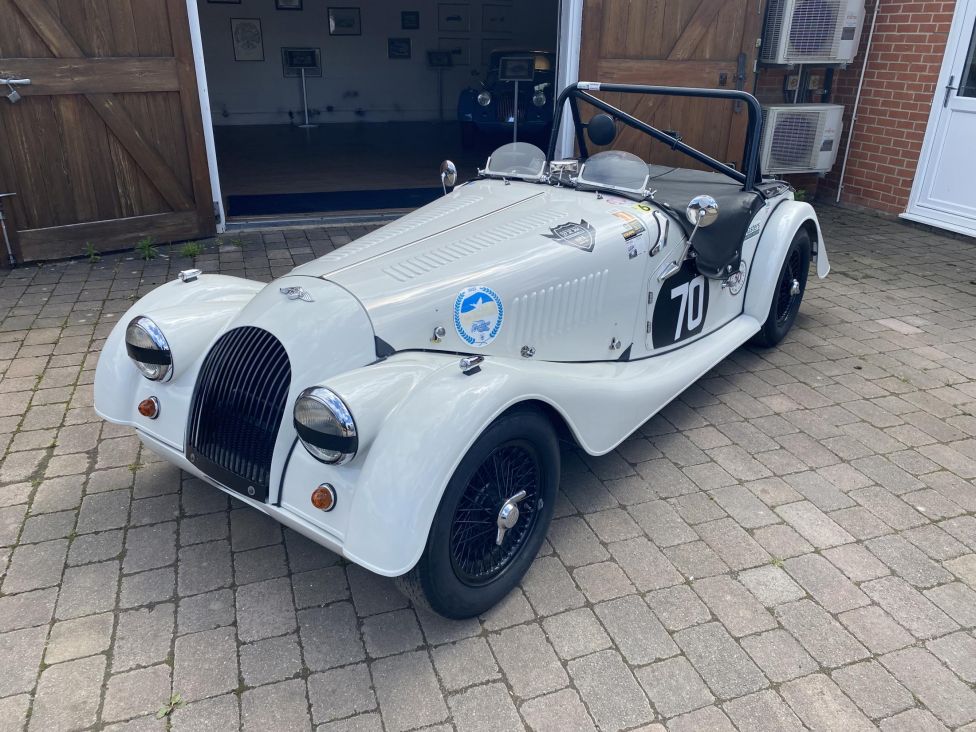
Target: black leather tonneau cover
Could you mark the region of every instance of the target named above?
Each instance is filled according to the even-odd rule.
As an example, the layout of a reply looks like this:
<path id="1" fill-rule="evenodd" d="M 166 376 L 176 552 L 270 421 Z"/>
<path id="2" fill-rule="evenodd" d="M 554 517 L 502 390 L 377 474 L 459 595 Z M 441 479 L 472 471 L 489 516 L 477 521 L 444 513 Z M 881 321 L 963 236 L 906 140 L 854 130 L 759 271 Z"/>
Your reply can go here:
<path id="1" fill-rule="evenodd" d="M 755 191 L 742 191 L 742 184 L 719 173 L 649 164 L 651 178 L 647 187 L 655 192 L 653 201 L 670 209 L 688 236 L 694 227 L 686 220 L 685 209 L 694 196 L 705 194 L 715 198 L 719 207 L 719 218 L 710 226 L 698 230 L 693 243 L 698 268 L 701 273 L 712 278 L 722 277 L 738 270 L 742 244 L 751 219 L 764 203 L 763 198 Z"/>

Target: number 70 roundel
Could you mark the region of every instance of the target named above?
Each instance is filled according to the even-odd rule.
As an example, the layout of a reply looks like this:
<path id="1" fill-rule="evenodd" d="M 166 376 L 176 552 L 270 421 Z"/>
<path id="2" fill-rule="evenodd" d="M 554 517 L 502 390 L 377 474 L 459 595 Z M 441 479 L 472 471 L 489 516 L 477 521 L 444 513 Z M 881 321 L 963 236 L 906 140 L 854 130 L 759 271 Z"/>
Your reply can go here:
<path id="1" fill-rule="evenodd" d="M 652 341 L 655 349 L 669 346 L 699 334 L 704 326 L 708 305 L 709 288 L 706 279 L 697 272 L 693 262 L 687 261 L 680 271 L 664 282 L 658 294 L 653 313 L 652 326 Z"/>

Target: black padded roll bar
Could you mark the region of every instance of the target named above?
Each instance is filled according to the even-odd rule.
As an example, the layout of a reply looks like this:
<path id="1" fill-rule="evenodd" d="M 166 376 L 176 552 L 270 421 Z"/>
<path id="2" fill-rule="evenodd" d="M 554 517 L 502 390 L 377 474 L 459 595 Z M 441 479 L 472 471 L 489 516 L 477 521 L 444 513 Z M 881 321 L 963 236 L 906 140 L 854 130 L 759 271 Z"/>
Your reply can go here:
<path id="1" fill-rule="evenodd" d="M 748 92 L 733 90 L 617 84 L 608 84 L 593 82 L 578 82 L 565 88 L 558 97 L 554 111 L 554 120 L 547 158 L 553 160 L 565 103 L 569 102 L 581 156 L 585 159 L 588 155 L 583 125 L 577 104 L 581 100 L 609 114 L 624 123 L 685 154 L 701 163 L 742 183 L 744 190 L 752 190 L 761 177 L 758 160 L 760 147 L 762 112 L 758 100 Z M 744 102 L 748 111 L 748 126 L 743 155 L 743 171 L 739 171 L 719 161 L 592 95 L 589 91 L 595 91 L 728 100 L 738 102 Z"/>

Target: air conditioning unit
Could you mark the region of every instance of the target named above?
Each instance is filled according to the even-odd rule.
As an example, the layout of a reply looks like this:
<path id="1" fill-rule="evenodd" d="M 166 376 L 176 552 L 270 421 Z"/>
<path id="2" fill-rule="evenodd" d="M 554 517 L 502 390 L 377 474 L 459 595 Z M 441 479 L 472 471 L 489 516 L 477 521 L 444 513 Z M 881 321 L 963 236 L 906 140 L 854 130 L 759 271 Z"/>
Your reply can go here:
<path id="1" fill-rule="evenodd" d="M 772 64 L 839 64 L 852 62 L 857 50 L 864 19 L 864 0 L 769 0 L 760 52 L 760 61 Z"/>
<path id="2" fill-rule="evenodd" d="M 761 166 L 763 173 L 781 174 L 786 173 L 813 172 L 827 173 L 833 166 L 837 156 L 842 130 L 843 106 L 830 104 L 798 104 L 767 106 L 763 108 L 763 129 L 761 149 Z"/>

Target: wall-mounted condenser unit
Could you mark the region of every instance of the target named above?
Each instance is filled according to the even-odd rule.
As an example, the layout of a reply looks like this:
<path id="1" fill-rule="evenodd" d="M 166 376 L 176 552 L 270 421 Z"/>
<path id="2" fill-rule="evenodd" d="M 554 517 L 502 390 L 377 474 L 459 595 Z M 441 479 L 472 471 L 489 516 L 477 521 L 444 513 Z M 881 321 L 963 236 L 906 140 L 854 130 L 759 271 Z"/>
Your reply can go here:
<path id="1" fill-rule="evenodd" d="M 761 149 L 761 172 L 777 174 L 807 172 L 825 173 L 832 168 L 836 159 L 842 131 L 843 106 L 830 104 L 798 104 L 767 106 L 763 107 L 763 131 Z"/>
<path id="2" fill-rule="evenodd" d="M 864 19 L 864 0 L 769 0 L 760 53 L 760 61 L 772 64 L 843 64 L 851 62 L 856 54 Z"/>

